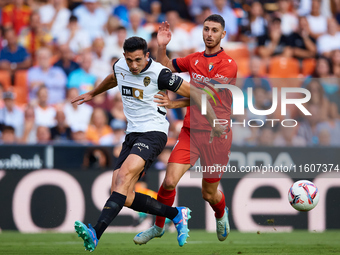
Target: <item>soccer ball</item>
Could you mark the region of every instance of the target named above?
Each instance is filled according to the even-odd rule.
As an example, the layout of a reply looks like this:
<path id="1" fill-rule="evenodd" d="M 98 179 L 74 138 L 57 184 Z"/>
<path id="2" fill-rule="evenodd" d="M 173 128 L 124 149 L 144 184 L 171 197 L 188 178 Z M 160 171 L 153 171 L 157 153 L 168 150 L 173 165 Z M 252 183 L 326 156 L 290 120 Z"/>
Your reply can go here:
<path id="1" fill-rule="evenodd" d="M 314 208 L 317 204 L 319 200 L 319 196 L 318 189 L 313 183 L 307 180 L 302 180 L 295 182 L 290 188 L 288 193 L 288 197 L 289 201 L 293 208 L 299 211 L 308 211 Z"/>

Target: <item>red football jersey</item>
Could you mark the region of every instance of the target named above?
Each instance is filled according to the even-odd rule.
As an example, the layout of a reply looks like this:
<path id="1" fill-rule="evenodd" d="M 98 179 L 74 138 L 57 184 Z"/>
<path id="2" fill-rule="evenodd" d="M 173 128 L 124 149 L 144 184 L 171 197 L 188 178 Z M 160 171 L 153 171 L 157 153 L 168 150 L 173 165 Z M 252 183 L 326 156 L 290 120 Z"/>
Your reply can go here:
<path id="1" fill-rule="evenodd" d="M 175 69 L 179 72 L 189 72 L 190 76 L 190 83 L 195 86 L 200 88 L 209 87 L 211 92 L 211 85 L 217 83 L 235 85 L 237 74 L 237 63 L 221 49 L 221 50 L 214 54 L 209 55 L 202 52 L 197 52 L 189 55 L 183 58 L 179 58 L 173 59 L 172 63 Z M 222 89 L 217 94 L 212 89 L 213 93 L 214 99 L 208 96 L 210 104 L 212 105 L 218 119 L 225 119 L 230 120 L 232 97 L 230 90 L 226 89 Z M 187 112 L 182 126 L 194 129 L 205 130 L 211 130 L 211 127 L 205 116 L 201 115 L 201 110 L 195 105 L 187 108 Z"/>

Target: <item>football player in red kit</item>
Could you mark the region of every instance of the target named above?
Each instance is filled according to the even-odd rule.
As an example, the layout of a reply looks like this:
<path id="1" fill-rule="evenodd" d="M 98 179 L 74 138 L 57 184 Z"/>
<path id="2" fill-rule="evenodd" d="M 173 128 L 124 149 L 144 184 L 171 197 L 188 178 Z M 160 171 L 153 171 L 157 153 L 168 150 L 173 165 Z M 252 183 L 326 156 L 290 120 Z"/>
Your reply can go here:
<path id="1" fill-rule="evenodd" d="M 213 14 L 206 18 L 203 24 L 203 38 L 205 45 L 205 51 L 191 54 L 183 58 L 169 59 L 166 55 L 166 45 L 171 41 L 171 33 L 167 22 L 161 24 L 157 38 L 159 47 L 157 56 L 157 60 L 174 72 L 189 72 L 191 84 L 204 90 L 211 96 L 210 101 L 218 119 L 230 119 L 232 100 L 232 93 L 228 90 L 216 89 L 213 85 L 218 83 L 235 85 L 237 73 L 237 66 L 234 60 L 226 54 L 220 44 L 226 33 L 224 29 L 225 25 L 224 19 L 219 15 Z M 158 201 L 171 206 L 174 202 L 176 191 L 176 185 L 184 174 L 200 157 L 201 166 L 228 166 L 232 136 L 232 130 L 226 126 L 226 135 L 209 140 L 211 127 L 202 114 L 200 109 L 195 105 L 190 106 L 190 100 L 185 99 L 170 101 L 166 94 L 161 93 L 157 97 L 159 105 L 169 108 L 176 108 L 188 106 L 182 129 L 169 159 L 165 178 L 158 192 Z M 220 241 L 224 241 L 227 237 L 230 230 L 228 218 L 228 210 L 226 206 L 224 194 L 218 188 L 223 172 L 213 174 L 204 172 L 202 183 L 202 196 L 211 206 L 215 212 L 217 236 Z M 138 234 L 134 238 L 135 244 L 144 244 L 155 237 L 163 236 L 165 218 L 157 216 L 155 224 L 147 230 Z"/>

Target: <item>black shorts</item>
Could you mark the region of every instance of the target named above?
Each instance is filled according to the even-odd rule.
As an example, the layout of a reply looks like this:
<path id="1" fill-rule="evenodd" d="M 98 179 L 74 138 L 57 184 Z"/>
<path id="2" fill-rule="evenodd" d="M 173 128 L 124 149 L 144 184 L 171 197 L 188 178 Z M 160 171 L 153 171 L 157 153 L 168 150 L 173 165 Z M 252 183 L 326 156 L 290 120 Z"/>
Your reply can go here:
<path id="1" fill-rule="evenodd" d="M 116 170 L 120 168 L 127 157 L 131 154 L 135 154 L 139 156 L 145 160 L 145 165 L 142 173 L 147 170 L 158 156 L 163 150 L 167 142 L 167 136 L 164 132 L 156 131 L 149 131 L 151 132 L 140 133 L 134 132 L 126 135 L 125 140 L 123 143 L 121 152 L 115 165 L 114 170 Z"/>

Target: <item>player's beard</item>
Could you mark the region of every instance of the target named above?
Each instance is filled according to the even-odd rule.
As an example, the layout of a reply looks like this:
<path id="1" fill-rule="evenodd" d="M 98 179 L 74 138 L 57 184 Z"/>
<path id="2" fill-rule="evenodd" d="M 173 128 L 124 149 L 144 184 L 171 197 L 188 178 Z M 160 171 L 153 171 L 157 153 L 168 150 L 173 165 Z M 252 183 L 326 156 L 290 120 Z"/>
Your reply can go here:
<path id="1" fill-rule="evenodd" d="M 213 48 L 217 46 L 218 45 L 220 45 L 221 39 L 219 39 L 214 43 L 209 45 L 206 43 L 206 39 L 205 42 L 205 46 L 208 48 Z"/>

